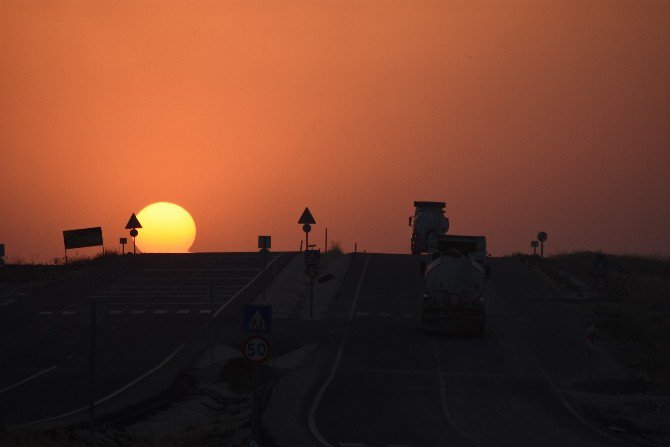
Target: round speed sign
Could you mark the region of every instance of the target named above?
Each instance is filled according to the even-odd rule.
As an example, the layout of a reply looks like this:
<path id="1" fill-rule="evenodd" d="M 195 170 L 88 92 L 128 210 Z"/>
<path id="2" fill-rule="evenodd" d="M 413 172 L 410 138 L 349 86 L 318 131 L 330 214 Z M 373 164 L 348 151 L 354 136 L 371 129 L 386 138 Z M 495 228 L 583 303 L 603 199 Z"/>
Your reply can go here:
<path id="1" fill-rule="evenodd" d="M 268 358 L 270 350 L 270 344 L 269 340 L 262 336 L 254 335 L 245 339 L 242 346 L 242 352 L 244 357 L 249 361 L 253 363 L 262 363 Z"/>

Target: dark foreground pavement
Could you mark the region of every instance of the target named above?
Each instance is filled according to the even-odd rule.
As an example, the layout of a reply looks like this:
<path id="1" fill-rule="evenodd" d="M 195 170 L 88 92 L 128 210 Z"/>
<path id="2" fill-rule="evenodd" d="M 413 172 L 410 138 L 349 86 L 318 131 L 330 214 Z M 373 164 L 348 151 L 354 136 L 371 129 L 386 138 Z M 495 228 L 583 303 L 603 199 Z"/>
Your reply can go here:
<path id="1" fill-rule="evenodd" d="M 487 293 L 487 329 L 484 338 L 453 338 L 424 335 L 420 325 L 420 298 L 423 287 L 418 256 L 370 254 L 357 256 L 354 260 L 331 320 L 323 322 L 313 337 L 305 335 L 305 342 L 318 341 L 320 348 L 312 363 L 280 380 L 272 394 L 282 400 L 285 416 L 265 415 L 266 443 L 278 445 L 369 446 L 452 446 L 495 445 L 590 446 L 619 445 L 618 441 L 601 428 L 591 425 L 572 409 L 564 392 L 574 380 L 584 380 L 585 364 L 584 323 L 569 308 L 558 302 L 552 290 L 532 272 L 511 260 L 492 259 L 492 283 Z M 601 368 L 610 367 L 601 361 Z"/>

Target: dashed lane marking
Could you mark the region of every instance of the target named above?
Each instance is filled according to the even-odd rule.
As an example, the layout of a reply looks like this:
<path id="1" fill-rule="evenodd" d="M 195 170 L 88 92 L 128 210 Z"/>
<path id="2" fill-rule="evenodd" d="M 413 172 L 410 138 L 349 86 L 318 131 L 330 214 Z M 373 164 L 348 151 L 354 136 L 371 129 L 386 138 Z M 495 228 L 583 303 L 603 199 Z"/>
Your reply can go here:
<path id="1" fill-rule="evenodd" d="M 146 311 L 142 310 L 135 310 L 131 311 L 131 314 L 142 314 Z"/>
<path id="2" fill-rule="evenodd" d="M 198 312 L 202 314 L 211 313 L 211 310 L 209 309 L 203 309 Z"/>
<path id="3" fill-rule="evenodd" d="M 111 310 L 110 309 L 109 314 L 121 314 L 124 312 L 121 310 Z"/>
<path id="4" fill-rule="evenodd" d="M 362 312 L 360 311 L 355 313 L 356 316 L 366 316 L 369 314 L 366 312 Z"/>
<path id="5" fill-rule="evenodd" d="M 180 314 L 187 314 L 191 311 L 189 310 L 181 309 L 183 310 L 178 310 L 177 313 Z"/>
<path id="6" fill-rule="evenodd" d="M 153 314 L 166 314 L 167 312 L 167 310 L 154 310 Z"/>
<path id="7" fill-rule="evenodd" d="M 43 312 L 38 312 L 38 315 L 50 315 L 54 312 L 52 311 L 41 311 Z"/>

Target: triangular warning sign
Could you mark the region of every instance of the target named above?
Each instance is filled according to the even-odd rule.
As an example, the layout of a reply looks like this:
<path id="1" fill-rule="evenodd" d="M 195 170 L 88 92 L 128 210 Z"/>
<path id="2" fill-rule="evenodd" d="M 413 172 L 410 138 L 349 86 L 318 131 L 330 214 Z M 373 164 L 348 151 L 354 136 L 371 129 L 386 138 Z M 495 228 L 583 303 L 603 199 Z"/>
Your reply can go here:
<path id="1" fill-rule="evenodd" d="M 267 326 L 263 318 L 258 310 L 257 310 L 249 321 L 245 331 L 254 332 L 263 332 L 268 330 Z"/>
<path id="2" fill-rule="evenodd" d="M 316 224 L 316 222 L 307 206 L 298 221 L 298 224 Z"/>
<path id="3" fill-rule="evenodd" d="M 142 228 L 142 227 L 139 221 L 134 213 L 133 212 L 125 228 L 126 229 Z"/>

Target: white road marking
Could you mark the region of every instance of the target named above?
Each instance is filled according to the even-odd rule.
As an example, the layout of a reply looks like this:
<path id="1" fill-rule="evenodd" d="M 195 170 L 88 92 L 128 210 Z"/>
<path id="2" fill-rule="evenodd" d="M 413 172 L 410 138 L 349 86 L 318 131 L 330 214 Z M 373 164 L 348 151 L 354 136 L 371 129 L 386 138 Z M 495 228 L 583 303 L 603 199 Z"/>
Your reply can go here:
<path id="1" fill-rule="evenodd" d="M 211 313 L 211 310 L 209 309 L 203 309 L 198 312 L 201 314 Z"/>
<path id="2" fill-rule="evenodd" d="M 52 311 L 41 311 L 43 312 L 38 312 L 38 315 L 50 315 L 54 312 Z"/>
<path id="3" fill-rule="evenodd" d="M 74 354 L 72 354 L 68 356 L 67 355 L 66 360 L 70 360 L 75 357 Z"/>
<path id="4" fill-rule="evenodd" d="M 443 374 L 440 367 L 441 363 L 437 343 L 435 339 L 433 339 L 434 355 L 436 363 L 437 374 L 440 382 L 440 399 L 443 413 L 447 421 L 453 429 L 466 439 L 467 439 L 477 445 L 487 445 L 483 442 L 462 429 L 456 422 L 449 409 L 446 397 L 446 385 Z"/>
<path id="5" fill-rule="evenodd" d="M 154 310 L 153 314 L 166 314 L 167 312 L 167 310 Z"/>
<path id="6" fill-rule="evenodd" d="M 14 384 L 9 386 L 2 389 L 0 389 L 0 394 L 15 388 L 29 381 L 34 379 L 55 369 L 60 365 L 54 365 L 33 375 Z"/>
<path id="7" fill-rule="evenodd" d="M 99 405 L 116 396 L 161 368 L 167 363 L 185 347 L 185 343 L 181 345 L 159 364 L 119 389 L 103 398 L 100 399 L 93 404 Z M 88 409 L 89 407 L 85 406 L 60 415 L 32 422 L 15 427 L 19 428 L 23 428 L 59 419 L 75 414 Z M 45 370 L 39 374 L 44 374 L 47 370 Z M 52 368 L 59 366 L 55 365 Z"/>
<path id="8" fill-rule="evenodd" d="M 177 313 L 180 314 L 187 314 L 191 311 L 189 310 L 185 310 L 181 309 L 183 310 L 178 310 Z"/>
<path id="9" fill-rule="evenodd" d="M 366 316 L 369 314 L 366 312 L 362 312 L 360 311 L 355 313 L 356 316 Z"/>
<path id="10" fill-rule="evenodd" d="M 109 314 L 121 314 L 124 312 L 121 310 L 111 310 L 110 309 Z"/>
<path id="11" fill-rule="evenodd" d="M 61 312 L 61 315 L 71 315 L 75 314 L 75 311 L 65 311 Z"/>
<path id="12" fill-rule="evenodd" d="M 318 391 L 309 411 L 308 418 L 309 426 L 312 433 L 321 444 L 326 447 L 333 447 L 321 434 L 316 426 L 315 415 L 319 404 L 326 390 L 334 378 L 342 356 L 345 341 L 349 331 L 349 324 L 347 324 L 336 358 L 329 375 L 327 379 Z M 360 292 L 370 259 L 370 255 L 366 255 L 366 259 L 363 268 L 355 293 L 354 298 L 348 317 L 348 323 L 350 323 L 353 317 Z"/>

